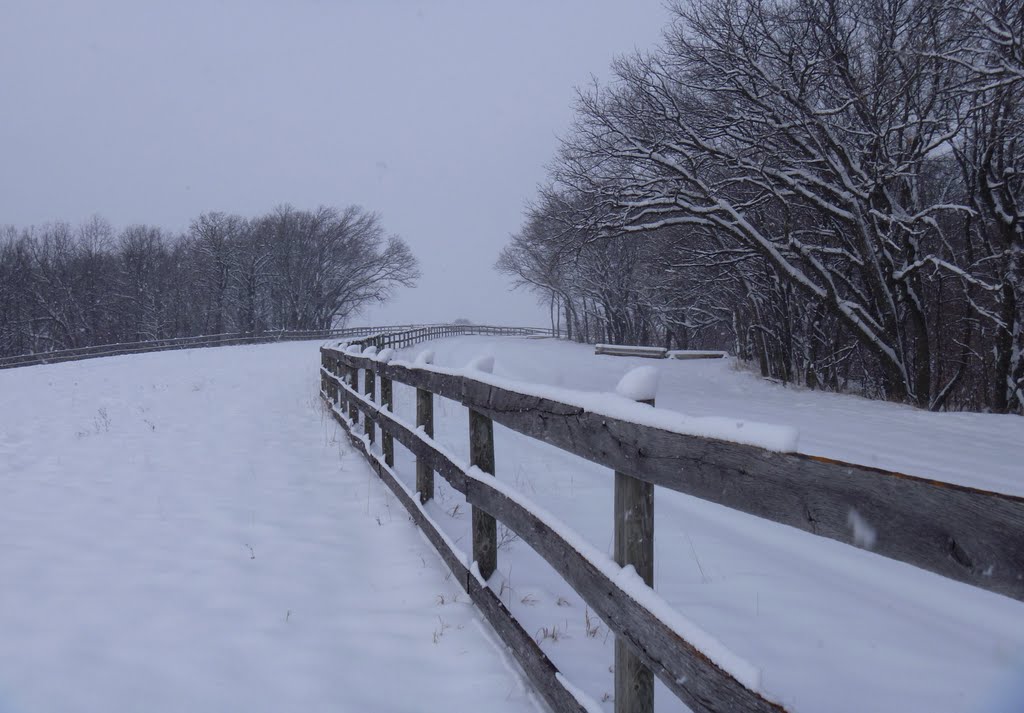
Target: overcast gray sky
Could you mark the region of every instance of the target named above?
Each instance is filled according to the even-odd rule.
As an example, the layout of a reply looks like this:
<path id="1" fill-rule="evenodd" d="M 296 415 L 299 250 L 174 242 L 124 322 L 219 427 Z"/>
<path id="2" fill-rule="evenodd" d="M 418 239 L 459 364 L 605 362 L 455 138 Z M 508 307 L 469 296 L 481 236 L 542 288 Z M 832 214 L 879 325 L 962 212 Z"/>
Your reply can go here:
<path id="1" fill-rule="evenodd" d="M 55 220 L 78 222 L 97 212 L 119 227 L 142 221 L 180 232 L 202 211 L 219 210 L 252 216 L 287 202 L 301 208 L 356 203 L 382 214 L 385 226 L 409 242 L 424 271 L 418 289 L 401 291 L 392 302 L 363 316 L 372 322 L 447 321 L 462 316 L 478 321 L 537 323 L 546 318 L 530 295 L 508 293 L 506 281 L 491 270 L 499 249 L 515 230 L 570 119 L 575 86 L 587 84 L 591 75 L 606 77 L 612 56 L 656 44 L 666 15 L 659 0 L 438 1 L 270 0 L 179 2 L 4 0 L 0 2 L 0 223 L 24 225 Z"/>

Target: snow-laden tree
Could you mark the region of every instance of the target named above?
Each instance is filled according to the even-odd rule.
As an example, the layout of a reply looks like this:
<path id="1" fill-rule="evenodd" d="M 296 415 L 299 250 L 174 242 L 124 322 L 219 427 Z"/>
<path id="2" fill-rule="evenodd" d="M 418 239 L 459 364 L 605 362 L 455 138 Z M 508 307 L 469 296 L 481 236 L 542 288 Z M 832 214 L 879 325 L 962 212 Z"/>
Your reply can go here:
<path id="1" fill-rule="evenodd" d="M 959 91 L 963 135 L 954 144 L 954 152 L 962 174 L 964 199 L 973 211 L 965 227 L 963 280 L 970 295 L 970 305 L 983 333 L 992 332 L 992 359 L 985 367 L 992 372 L 992 406 L 997 412 L 1024 408 L 1024 195 L 1024 4 L 1007 0 L 971 0 L 957 8 L 964 32 L 964 43 L 940 56 L 943 61 L 961 69 L 964 81 Z"/>
<path id="2" fill-rule="evenodd" d="M 699 0 L 672 6 L 673 19 L 658 50 L 616 60 L 614 82 L 581 93 L 576 122 L 554 164 L 553 181 L 498 265 L 520 282 L 577 305 L 597 304 L 612 337 L 659 340 L 697 324 L 719 341 L 729 336 L 738 355 L 759 362 L 764 374 L 832 389 L 855 386 L 865 393 L 938 409 L 955 403 L 1004 411 L 1022 409 L 1020 160 L 1021 4 L 1001 0 Z M 551 227 L 538 231 L 538 214 Z"/>
<path id="3" fill-rule="evenodd" d="M 581 192 L 591 192 L 608 206 L 611 219 L 596 227 L 609 233 L 645 232 L 672 225 L 699 226 L 725 238 L 729 247 L 744 248 L 761 256 L 782 279 L 839 318 L 880 365 L 887 395 L 927 404 L 934 393 L 929 327 L 917 264 L 942 246 L 935 214 L 955 207 L 924 203 L 919 179 L 929 158 L 948 144 L 953 128 L 945 118 L 943 88 L 954 79 L 946 65 L 927 60 L 927 54 L 944 49 L 953 25 L 940 2 L 879 0 L 770 2 L 762 0 L 710 0 L 682 8 L 660 54 L 619 61 L 620 86 L 583 97 L 578 135 L 565 149 L 560 177 Z"/>

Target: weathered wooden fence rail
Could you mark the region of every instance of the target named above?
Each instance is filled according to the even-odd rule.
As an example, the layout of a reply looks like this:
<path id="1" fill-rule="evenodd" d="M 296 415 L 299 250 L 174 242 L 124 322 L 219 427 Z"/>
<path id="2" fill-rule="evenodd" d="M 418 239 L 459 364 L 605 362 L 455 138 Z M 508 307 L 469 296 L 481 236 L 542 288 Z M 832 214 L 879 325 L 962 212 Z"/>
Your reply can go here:
<path id="1" fill-rule="evenodd" d="M 551 336 L 551 330 L 542 328 L 526 327 L 513 327 L 482 325 L 452 325 L 425 325 L 386 331 L 361 339 L 353 343 L 363 348 L 374 347 L 380 350 L 386 348 L 403 348 L 427 340 L 456 336 L 479 335 L 502 336 Z"/>
<path id="2" fill-rule="evenodd" d="M 595 355 L 622 356 L 661 359 L 665 358 L 668 350 L 662 347 L 607 344 L 600 343 L 595 345 Z"/>
<path id="3" fill-rule="evenodd" d="M 119 355 L 167 350 L 265 343 L 283 341 L 327 339 L 366 335 L 381 330 L 393 331 L 404 327 L 359 327 L 332 330 L 268 331 L 257 333 L 229 333 L 100 345 L 0 357 L 0 369 Z"/>
<path id="4" fill-rule="evenodd" d="M 551 334 L 550 330 L 526 328 L 488 327 L 475 327 L 471 325 L 392 325 L 378 326 L 351 327 L 328 330 L 265 331 L 257 333 L 229 333 L 101 345 L 10 356 L 0 358 L 0 369 L 129 354 L 168 350 L 305 340 L 363 337 L 379 334 L 424 334 L 426 330 L 439 330 L 454 328 L 512 330 L 508 333 L 535 334 Z M 488 333 L 481 331 L 474 332 L 457 331 L 452 334 L 475 333 Z"/>
<path id="5" fill-rule="evenodd" d="M 558 671 L 484 583 L 496 564 L 493 522 L 500 521 L 548 561 L 615 633 L 618 643 L 694 711 L 780 711 L 782 706 L 765 698 L 750 681 L 720 666 L 647 606 L 643 592 L 621 588 L 601 557 L 494 477 L 492 429 L 495 422 L 609 468 L 616 478 L 616 515 L 624 521 L 627 510 L 653 517 L 644 487 L 662 486 L 850 545 L 864 544 L 854 523 L 866 520 L 874 529 L 872 552 L 1024 602 L 1024 499 L 797 453 L 783 453 L 646 426 L 488 381 L 487 375 L 454 374 L 425 363 L 410 364 L 379 357 L 370 347 L 403 346 L 434 337 L 430 327 L 409 334 L 378 335 L 341 348 L 322 347 L 322 393 L 332 412 L 384 481 L 394 491 L 516 657 L 541 695 L 556 710 L 583 710 L 558 677 Z M 473 565 L 463 561 L 419 505 L 432 496 L 434 471 L 447 480 L 473 507 Z M 432 441 L 432 396 L 455 400 L 468 407 L 472 467 L 456 462 Z M 366 437 L 375 427 L 416 455 L 418 501 L 394 475 L 392 453 L 379 456 Z M 650 686 L 635 674 L 616 676 L 616 711 L 651 710 Z M 393 412 L 390 395 L 395 381 L 417 389 L 416 426 L 405 422 Z M 615 544 L 618 563 L 645 566 L 635 540 Z M 372 386 L 358 390 L 360 372 L 366 385 L 379 377 L 389 383 L 387 403 L 377 403 Z M 644 537 L 653 537 L 653 519 L 633 529 Z M 620 487 L 634 491 L 619 507 Z M 616 522 L 616 534 L 629 532 L 624 523 Z"/>
<path id="6" fill-rule="evenodd" d="M 599 343 L 595 346 L 595 355 L 634 357 L 657 359 L 672 359 L 683 360 L 706 359 L 718 359 L 723 358 L 727 355 L 725 351 L 703 350 L 671 350 L 661 347 L 630 345 L 607 344 Z"/>

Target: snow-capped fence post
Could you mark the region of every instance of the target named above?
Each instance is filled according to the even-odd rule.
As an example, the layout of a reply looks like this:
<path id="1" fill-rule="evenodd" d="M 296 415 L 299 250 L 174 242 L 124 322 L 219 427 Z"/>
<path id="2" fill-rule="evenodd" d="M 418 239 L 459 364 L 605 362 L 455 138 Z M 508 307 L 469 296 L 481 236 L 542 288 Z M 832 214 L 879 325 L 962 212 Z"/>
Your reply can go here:
<path id="1" fill-rule="evenodd" d="M 381 405 L 389 411 L 393 411 L 393 388 L 391 379 L 381 375 L 380 379 Z M 394 448 L 393 437 L 390 433 L 382 431 L 382 449 L 386 465 L 390 467 L 394 467 Z"/>
<path id="2" fill-rule="evenodd" d="M 337 382 L 332 380 L 334 390 L 335 402 L 340 409 L 346 401 L 345 392 Z M 344 373 L 344 367 L 338 357 L 333 357 L 331 364 L 330 373 L 337 378 L 341 378 Z"/>
<path id="3" fill-rule="evenodd" d="M 344 413 L 348 403 L 347 392 L 343 389 L 339 383 L 335 382 L 336 395 L 337 395 L 336 401 L 338 409 Z M 338 380 L 344 381 L 347 369 L 342 363 L 340 358 L 335 357 L 332 373 Z"/>
<path id="4" fill-rule="evenodd" d="M 653 588 L 654 560 L 654 484 L 614 471 L 614 559 L 621 566 L 631 565 L 646 584 Z M 628 647 L 621 637 L 615 637 L 614 677 L 615 713 L 652 713 L 654 706 L 654 675 Z M 653 367 L 640 367 L 627 373 L 619 383 L 616 390 L 620 395 L 654 407 L 658 373 Z"/>
<path id="5" fill-rule="evenodd" d="M 330 398 L 331 394 L 330 383 L 325 375 L 321 371 L 321 393 L 327 393 Z M 329 370 L 330 359 L 325 352 L 321 352 L 321 367 L 325 370 Z"/>
<path id="6" fill-rule="evenodd" d="M 483 581 L 489 579 L 496 568 L 497 560 L 497 530 L 494 516 L 473 505 L 472 510 L 472 535 L 473 557 Z M 470 464 L 483 472 L 494 476 L 495 470 L 493 420 L 474 409 L 469 408 L 469 430 Z M 494 356 L 482 356 L 471 361 L 466 371 L 479 371 L 489 373 L 493 371 L 494 363 Z M 459 328 L 453 328 L 452 332 L 457 332 Z"/>
<path id="7" fill-rule="evenodd" d="M 340 397 L 340 391 L 334 381 L 324 375 L 323 380 L 325 384 L 325 389 L 333 404 L 338 404 Z M 336 375 L 338 371 L 338 363 L 337 358 L 324 354 L 324 367 L 327 372 L 332 375 Z"/>
<path id="8" fill-rule="evenodd" d="M 356 405 L 354 398 L 350 397 L 348 398 L 349 410 L 349 417 L 353 424 L 357 425 L 359 420 L 359 411 Z M 350 368 L 348 371 L 348 377 L 349 385 L 353 392 L 358 392 L 358 368 Z"/>
<path id="9" fill-rule="evenodd" d="M 416 427 L 422 427 L 426 436 L 433 439 L 434 432 L 433 393 L 425 388 L 417 388 L 416 415 Z M 423 456 L 417 454 L 416 463 L 416 489 L 419 493 L 421 503 L 425 503 L 434 497 L 434 473 L 433 469 Z M 433 362 L 433 352 L 428 350 L 419 354 L 416 359 L 417 364 L 427 365 Z"/>
<path id="10" fill-rule="evenodd" d="M 497 552 L 497 534 L 495 518 L 474 505 L 472 509 L 472 536 L 473 558 L 476 562 L 480 575 L 485 581 L 490 578 L 496 568 Z M 489 474 L 493 475 L 495 471 L 493 428 L 492 420 L 473 409 L 469 409 L 469 426 L 470 464 Z"/>
<path id="11" fill-rule="evenodd" d="M 416 423 L 418 427 L 422 427 L 426 436 L 432 438 L 434 433 L 433 394 L 428 390 L 417 388 L 416 417 Z M 416 463 L 416 488 L 419 493 L 421 503 L 425 503 L 432 498 L 434 493 L 433 470 L 422 456 L 417 456 Z"/>
<path id="12" fill-rule="evenodd" d="M 364 393 L 369 401 L 374 402 L 376 389 L 376 375 L 374 370 L 367 368 L 363 370 L 364 372 Z M 371 445 L 375 442 L 375 424 L 368 411 L 364 416 L 364 429 Z"/>

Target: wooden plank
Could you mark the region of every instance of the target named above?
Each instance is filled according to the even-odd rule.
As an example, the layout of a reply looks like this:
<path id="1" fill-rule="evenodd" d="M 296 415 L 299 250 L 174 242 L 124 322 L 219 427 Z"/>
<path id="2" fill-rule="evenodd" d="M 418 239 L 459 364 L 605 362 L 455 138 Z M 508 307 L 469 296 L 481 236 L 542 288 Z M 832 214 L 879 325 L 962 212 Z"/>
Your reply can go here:
<path id="1" fill-rule="evenodd" d="M 476 393 L 466 393 L 462 399 L 499 423 L 635 477 L 850 545 L 862 545 L 879 554 L 1024 601 L 1024 499 L 796 454 L 782 454 L 733 443 L 678 434 L 583 411 L 535 397 L 523 397 L 504 390 L 481 386 Z M 865 538 L 860 522 L 872 527 L 873 537 Z"/>
<path id="2" fill-rule="evenodd" d="M 474 507 L 471 512 L 473 557 L 477 565 L 481 576 L 486 582 L 495 571 L 497 562 L 497 537 L 496 522 L 493 516 Z M 491 475 L 495 473 L 493 422 L 470 408 L 469 413 L 469 434 L 470 464 Z"/>
<path id="3" fill-rule="evenodd" d="M 722 351 L 679 350 L 671 350 L 667 352 L 667 358 L 681 360 L 704 359 L 719 359 L 727 356 L 726 352 Z"/>
<path id="4" fill-rule="evenodd" d="M 785 709 L 748 689 L 709 659 L 646 608 L 626 594 L 607 576 L 541 519 L 504 494 L 479 480 L 471 479 L 467 481 L 467 498 L 472 505 L 483 509 L 502 522 L 547 561 L 575 590 L 629 648 L 670 690 L 693 710 L 699 713 L 721 713 L 737 711 L 777 712 Z"/>
<path id="5" fill-rule="evenodd" d="M 388 366 L 391 378 L 457 401 L 507 427 L 633 477 L 854 546 L 869 544 L 855 523 L 865 522 L 875 531 L 871 551 L 971 585 L 1024 601 L 1024 498 L 996 493 L 808 455 L 779 453 L 730 442 L 676 433 L 586 411 L 580 407 L 488 384 L 468 377 L 454 376 L 394 364 Z"/>
<path id="6" fill-rule="evenodd" d="M 665 358 L 667 350 L 661 347 L 651 347 L 626 345 L 596 344 L 595 349 L 595 355 L 626 356 L 648 358 Z"/>

